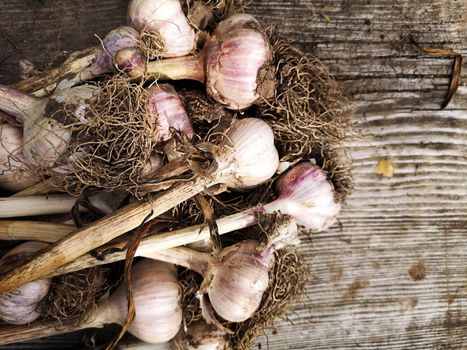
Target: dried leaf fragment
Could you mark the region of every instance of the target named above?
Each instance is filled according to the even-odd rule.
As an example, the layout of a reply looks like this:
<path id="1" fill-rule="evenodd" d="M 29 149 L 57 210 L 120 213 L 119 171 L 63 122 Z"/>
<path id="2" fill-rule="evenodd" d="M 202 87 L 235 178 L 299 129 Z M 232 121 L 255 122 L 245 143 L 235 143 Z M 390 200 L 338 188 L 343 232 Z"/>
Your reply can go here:
<path id="1" fill-rule="evenodd" d="M 385 158 L 379 158 L 376 167 L 376 173 L 383 176 L 383 177 L 392 178 L 394 175 L 394 166 L 392 162 L 389 159 Z"/>

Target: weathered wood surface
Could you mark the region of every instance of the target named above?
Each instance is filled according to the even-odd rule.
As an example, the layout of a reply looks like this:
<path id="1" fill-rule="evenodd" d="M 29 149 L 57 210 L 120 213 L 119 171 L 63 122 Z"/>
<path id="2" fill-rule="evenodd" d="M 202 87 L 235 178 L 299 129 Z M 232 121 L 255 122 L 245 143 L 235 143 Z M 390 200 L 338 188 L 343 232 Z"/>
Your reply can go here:
<path id="1" fill-rule="evenodd" d="M 358 111 L 355 118 L 364 137 L 352 145 L 356 189 L 338 223 L 328 232 L 305 239 L 302 251 L 313 268 L 307 296 L 287 321 L 278 322 L 276 329 L 258 340 L 258 348 L 285 349 L 466 349 L 467 344 L 467 68 L 465 64 L 461 88 L 446 111 L 439 110 L 448 86 L 452 60 L 423 56 L 408 44 L 409 34 L 421 46 L 451 49 L 467 55 L 467 0 L 328 0 L 260 1 L 252 2 L 251 11 L 266 23 L 274 23 L 303 49 L 321 58 L 353 97 Z M 32 0 L 3 0 L 0 16 L 0 82 L 9 84 L 18 78 L 17 60 L 26 58 L 41 68 L 64 52 L 95 44 L 94 34 L 102 35 L 125 20 L 126 0 L 76 1 L 46 0 L 46 7 Z M 396 168 L 393 179 L 382 178 L 375 173 L 376 160 L 383 157 L 390 159 Z M 68 338 L 66 347 L 81 340 L 80 335 Z"/>

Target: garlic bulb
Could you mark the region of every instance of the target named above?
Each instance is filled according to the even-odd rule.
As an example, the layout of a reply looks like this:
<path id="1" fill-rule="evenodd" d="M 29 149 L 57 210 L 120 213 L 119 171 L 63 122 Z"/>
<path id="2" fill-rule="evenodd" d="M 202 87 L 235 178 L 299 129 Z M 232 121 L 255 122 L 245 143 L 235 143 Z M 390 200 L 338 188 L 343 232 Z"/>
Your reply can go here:
<path id="1" fill-rule="evenodd" d="M 261 83 L 260 71 L 272 58 L 271 48 L 265 36 L 258 31 L 248 28 L 238 28 L 227 32 L 220 36 L 211 38 L 209 44 L 209 48 L 206 52 L 207 58 L 207 69 L 206 86 L 208 92 L 214 99 L 228 108 L 241 110 L 250 106 L 256 102 L 262 97 L 267 98 L 271 97 L 269 91 L 262 92 Z"/>
<path id="2" fill-rule="evenodd" d="M 264 211 L 269 212 L 278 211 L 293 216 L 297 223 L 313 231 L 321 231 L 331 226 L 334 222 L 342 206 L 335 200 L 333 186 L 328 180 L 324 171 L 317 166 L 309 162 L 305 162 L 296 165 L 282 176 L 276 183 L 276 187 L 279 197 L 271 203 L 264 205 Z"/>
<path id="3" fill-rule="evenodd" d="M 155 139 L 162 142 L 167 141 L 172 138 L 172 131 L 177 130 L 184 133 L 190 138 L 193 136 L 193 127 L 182 102 L 177 92 L 171 85 L 165 84 L 161 84 L 159 85 L 154 85 L 147 90 L 148 94 L 148 109 L 153 121 L 156 126 L 155 131 L 156 132 Z"/>
<path id="4" fill-rule="evenodd" d="M 14 192 L 20 191 L 36 184 L 39 180 L 28 170 L 24 160 L 22 149 L 23 145 L 23 137 L 21 129 L 10 125 L 6 123 L 0 124 L 0 188 Z"/>
<path id="5" fill-rule="evenodd" d="M 0 295 L 0 319 L 7 323 L 16 325 L 27 324 L 37 319 L 40 315 L 37 309 L 39 302 L 47 295 L 51 283 L 50 279 L 44 279 L 30 282 L 15 290 L 2 295 Z M 31 241 L 19 245 L 11 250 L 0 259 L 0 266 L 3 266 L 14 263 L 48 246 L 48 244 L 41 242 Z"/>
<path id="6" fill-rule="evenodd" d="M 179 0 L 131 0 L 128 10 L 129 21 L 132 26 L 141 33 L 146 33 L 159 37 L 155 45 L 159 45 L 161 50 L 159 56 L 164 57 L 175 57 L 184 56 L 192 52 L 195 47 L 195 34 L 193 29 L 189 24 L 183 11 Z"/>
<path id="7" fill-rule="evenodd" d="M 102 46 L 96 52 L 96 57 L 90 68 L 90 71 L 94 77 L 110 72 L 114 71 L 113 59 L 116 53 L 120 50 L 128 48 L 137 47 L 139 42 L 139 33 L 134 28 L 127 26 L 122 26 L 111 31 L 106 35 L 102 41 Z"/>
<path id="8" fill-rule="evenodd" d="M 234 29 L 243 28 L 260 28 L 260 25 L 257 19 L 253 16 L 249 14 L 243 13 L 239 13 L 233 15 L 219 23 L 215 29 L 213 34 L 216 36 L 224 35 L 230 31 Z"/>
<path id="9" fill-rule="evenodd" d="M 145 259 L 136 263 L 132 268 L 132 288 L 136 314 L 133 322 L 128 329 L 131 334 L 148 343 L 165 343 L 172 339 L 178 332 L 182 322 L 181 297 L 181 289 L 176 275 L 176 271 L 173 265 L 151 260 Z M 43 322 L 37 322 L 27 326 L 12 327 L 3 331 L 0 328 L 0 344 L 37 339 L 43 337 L 67 333 L 86 328 L 102 328 L 105 324 L 116 323 L 121 325 L 126 321 L 127 309 L 126 288 L 121 284 L 110 297 L 99 302 L 98 307 L 86 318 L 86 322 L 79 323 L 74 320 Z"/>
<path id="10" fill-rule="evenodd" d="M 180 304 L 181 292 L 174 265 L 146 259 L 134 264 L 132 274 L 132 287 L 136 313 L 135 319 L 129 328 L 129 332 L 143 341 L 150 343 L 161 343 L 169 341 L 176 335 L 180 327 L 182 319 L 182 312 Z M 124 286 L 120 285 L 116 291 L 106 300 L 101 303 L 95 313 L 96 317 L 92 322 L 92 326 L 114 323 L 123 324 L 127 313 L 127 307 L 126 292 Z"/>
<path id="11" fill-rule="evenodd" d="M 23 124 L 23 153 L 25 161 L 30 165 L 45 168 L 52 167 L 60 155 L 67 149 L 71 136 L 71 131 L 63 124 L 59 121 L 53 118 L 53 113 L 64 107 L 73 111 L 75 115 L 78 119 L 82 119 L 88 103 L 93 97 L 96 87 L 86 85 L 73 88 L 66 91 L 60 91 L 48 98 L 37 98 L 29 94 L 6 87 L 0 86 L 0 109 L 9 114 L 15 116 L 17 120 Z"/>
<path id="12" fill-rule="evenodd" d="M 224 183 L 230 187 L 240 189 L 253 187 L 268 180 L 273 176 L 277 169 L 279 164 L 279 157 L 274 145 L 274 138 L 273 133 L 267 123 L 259 119 L 253 118 L 247 118 L 236 121 L 227 133 L 225 140 L 222 145 L 218 148 L 218 152 L 215 156 Z"/>
<path id="13" fill-rule="evenodd" d="M 131 47 L 122 49 L 117 52 L 114 57 L 114 63 L 118 70 L 124 72 L 131 77 L 137 77 L 145 75 L 146 63 L 146 57 L 140 48 L 136 47 Z"/>
<path id="14" fill-rule="evenodd" d="M 227 248 L 221 254 L 216 260 L 210 273 L 212 278 L 207 288 L 207 292 L 212 306 L 219 316 L 226 320 L 233 322 L 242 322 L 249 318 L 258 308 L 262 299 L 263 294 L 268 287 L 269 279 L 268 271 L 274 260 L 274 255 L 270 253 L 263 256 L 257 249 L 258 243 L 254 241 L 244 241 Z"/>

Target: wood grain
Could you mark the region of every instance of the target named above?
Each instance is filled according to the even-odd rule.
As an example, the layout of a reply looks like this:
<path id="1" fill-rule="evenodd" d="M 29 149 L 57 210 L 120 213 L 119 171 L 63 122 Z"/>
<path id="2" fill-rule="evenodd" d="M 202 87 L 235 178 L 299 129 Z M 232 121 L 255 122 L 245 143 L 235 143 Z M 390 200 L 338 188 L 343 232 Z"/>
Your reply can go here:
<path id="1" fill-rule="evenodd" d="M 412 37 L 420 46 L 449 49 L 467 55 L 467 2 L 442 0 L 272 0 L 264 1 L 254 0 L 249 9 L 265 23 L 276 23 L 280 31 L 292 39 L 303 49 L 321 58 L 353 98 L 357 113 L 355 118 L 364 137 L 352 145 L 356 188 L 337 224 L 329 231 L 305 239 L 301 252 L 311 265 L 312 273 L 307 295 L 287 320 L 279 321 L 275 329 L 259 339 L 256 348 L 289 349 L 465 349 L 467 345 L 467 269 L 467 87 L 465 62 L 460 87 L 446 111 L 439 110 L 448 88 L 453 59 L 439 59 L 423 55 L 410 46 L 408 38 Z M 18 79 L 16 66 L 19 58 L 25 58 L 40 66 L 45 66 L 62 50 L 77 50 L 93 44 L 92 33 L 102 34 L 124 21 L 126 1 L 110 0 L 96 2 L 47 0 L 44 8 L 32 1 L 6 0 L 0 15 L 0 63 L 0 78 L 3 84 Z M 383 178 L 374 172 L 379 158 L 388 158 L 394 165 L 394 178 Z M 15 41 L 16 50 L 1 34 L 5 33 Z M 61 339 L 54 339 L 50 344 L 59 344 Z M 36 35 L 38 22 L 41 28 L 40 35 Z M 80 338 L 70 338 L 79 345 Z M 71 340 L 62 340 L 68 347 Z"/>

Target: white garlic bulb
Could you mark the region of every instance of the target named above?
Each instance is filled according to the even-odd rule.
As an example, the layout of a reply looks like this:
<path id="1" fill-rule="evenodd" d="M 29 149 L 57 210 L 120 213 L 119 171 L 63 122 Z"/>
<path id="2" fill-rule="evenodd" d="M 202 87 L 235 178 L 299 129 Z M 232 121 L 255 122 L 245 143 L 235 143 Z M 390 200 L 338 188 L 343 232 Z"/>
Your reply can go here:
<path id="1" fill-rule="evenodd" d="M 269 269 L 274 260 L 274 254 L 270 252 L 264 256 L 257 250 L 258 246 L 258 242 L 254 241 L 243 241 L 225 249 L 217 260 L 222 263 L 214 263 L 214 268 L 211 270 L 212 278 L 207 289 L 210 302 L 217 314 L 226 320 L 233 322 L 242 322 L 249 318 L 258 308 L 262 299 L 263 295 L 269 284 Z"/>
<path id="2" fill-rule="evenodd" d="M 279 197 L 271 203 L 264 205 L 264 210 L 268 212 L 281 211 L 279 212 L 293 216 L 297 223 L 313 231 L 321 231 L 328 228 L 334 223 L 342 206 L 335 199 L 333 186 L 328 180 L 324 171 L 316 165 L 306 162 L 296 165 L 282 176 L 276 183 L 276 187 Z"/>
<path id="3" fill-rule="evenodd" d="M 219 149 L 219 153 L 215 157 L 223 176 L 223 182 L 230 187 L 240 189 L 253 187 L 266 181 L 272 177 L 278 168 L 279 162 L 279 156 L 274 145 L 274 138 L 272 130 L 266 122 L 256 118 L 247 118 L 235 121 L 231 128 L 227 131 L 226 139 Z"/>
<path id="4" fill-rule="evenodd" d="M 184 133 L 190 138 L 193 136 L 193 129 L 191 121 L 179 96 L 175 89 L 171 85 L 165 84 L 159 84 L 151 87 L 147 90 L 148 94 L 148 110 L 155 125 L 155 139 L 158 141 L 167 141 L 172 138 L 172 133 L 174 129 Z"/>
<path id="5" fill-rule="evenodd" d="M 250 28 L 235 27 L 230 29 L 230 26 L 242 25 L 241 23 L 226 24 L 224 30 L 209 39 L 206 50 L 206 84 L 207 92 L 218 102 L 230 109 L 239 110 L 247 108 L 262 99 L 270 99 L 274 93 L 275 84 L 269 75 L 260 73 L 262 69 L 268 67 L 272 58 L 272 51 L 268 40 L 260 31 Z"/>
<path id="6" fill-rule="evenodd" d="M 195 33 L 193 29 L 189 24 L 187 19 L 183 11 L 179 0 L 132 0 L 129 5 L 128 13 L 130 24 L 140 33 L 145 32 L 159 36 L 162 45 L 160 57 L 176 57 L 188 55 L 195 50 Z"/>
<path id="7" fill-rule="evenodd" d="M 181 292 L 174 265 L 153 260 L 145 259 L 133 265 L 132 278 L 132 287 L 136 316 L 128 331 L 138 338 L 149 343 L 161 343 L 169 341 L 176 335 L 180 327 L 182 319 L 182 312 L 180 304 Z M 121 284 L 114 293 L 105 301 L 100 304 L 91 325 L 102 325 L 110 323 L 124 324 L 127 312 L 126 290 Z"/>

